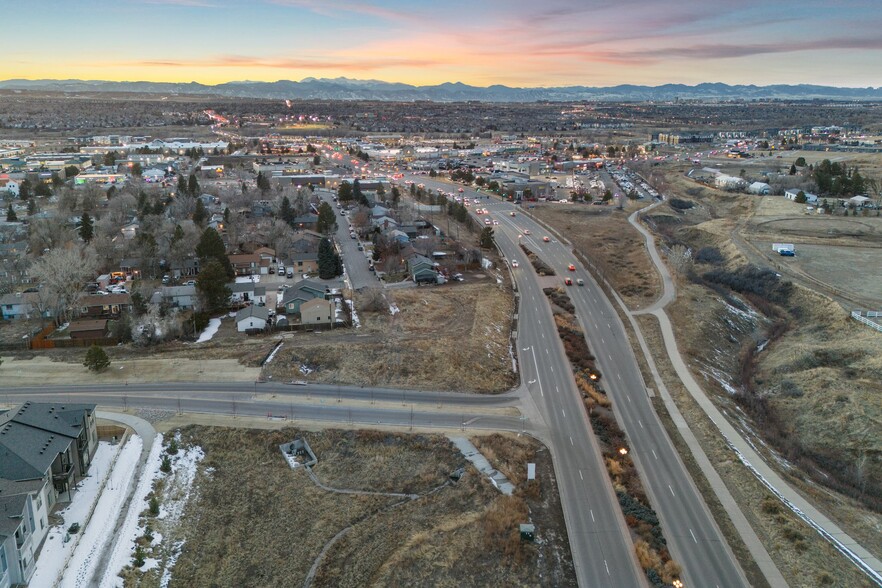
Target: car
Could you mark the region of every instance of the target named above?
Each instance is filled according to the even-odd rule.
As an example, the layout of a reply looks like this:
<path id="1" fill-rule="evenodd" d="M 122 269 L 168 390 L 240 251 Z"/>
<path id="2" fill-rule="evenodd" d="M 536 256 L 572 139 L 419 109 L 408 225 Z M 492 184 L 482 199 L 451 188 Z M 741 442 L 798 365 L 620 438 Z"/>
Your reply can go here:
<path id="1" fill-rule="evenodd" d="M 358 252 L 359 251 L 363 251 L 364 249 L 364 248 L 360 243 L 357 247 Z"/>
<path id="2" fill-rule="evenodd" d="M 189 280 L 185 282 L 184 285 L 189 286 L 194 286 L 196 285 L 196 281 L 194 280 Z"/>
<path id="3" fill-rule="evenodd" d="M 494 219 L 493 221 L 493 225 L 498 225 L 500 224 L 499 221 Z"/>
<path id="4" fill-rule="evenodd" d="M 161 281 L 163 285 L 167 285 L 170 283 L 171 279 L 169 275 L 164 275 Z"/>
<path id="5" fill-rule="evenodd" d="M 292 279 L 294 277 L 293 274 L 293 269 L 288 267 L 286 276 L 288 279 Z"/>
<path id="6" fill-rule="evenodd" d="M 570 271 L 575 271 L 576 269 L 575 265 L 573 264 L 569 264 L 568 269 Z"/>
<path id="7" fill-rule="evenodd" d="M 783 249 L 779 251 L 779 255 L 783 256 L 794 257 L 795 257 L 795 252 L 791 250 Z"/>
<path id="8" fill-rule="evenodd" d="M 577 285 L 580 286 L 584 286 L 584 280 L 580 278 L 576 280 Z"/>
<path id="9" fill-rule="evenodd" d="M 512 217 L 516 216 L 516 212 L 514 211 L 512 211 L 508 214 Z"/>
<path id="10" fill-rule="evenodd" d="M 464 281 L 464 278 L 461 273 L 456 273 L 451 276 L 452 279 L 456 281 L 460 281 L 460 282 Z"/>
<path id="11" fill-rule="evenodd" d="M 572 279 L 568 277 L 566 278 L 565 279 L 565 285 L 567 286 L 571 286 L 573 283 Z"/>
<path id="12" fill-rule="evenodd" d="M 531 233 L 529 229 L 524 229 L 523 232 L 524 235 L 530 235 Z"/>
<path id="13" fill-rule="evenodd" d="M 512 260 L 511 263 L 511 267 L 514 268 L 518 268 L 519 266 L 519 262 L 516 260 Z"/>
<path id="14" fill-rule="evenodd" d="M 270 274 L 275 274 L 275 271 L 273 267 L 269 267 L 268 272 Z"/>
<path id="15" fill-rule="evenodd" d="M 543 241 L 547 243 L 548 242 L 550 242 L 550 238 L 548 236 L 544 236 L 543 239 Z"/>

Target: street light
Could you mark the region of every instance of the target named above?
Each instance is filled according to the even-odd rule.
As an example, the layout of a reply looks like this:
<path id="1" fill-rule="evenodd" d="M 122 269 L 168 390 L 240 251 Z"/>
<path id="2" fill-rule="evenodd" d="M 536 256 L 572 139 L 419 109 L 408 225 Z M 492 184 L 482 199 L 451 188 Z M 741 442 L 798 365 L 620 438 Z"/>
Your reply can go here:
<path id="1" fill-rule="evenodd" d="M 627 448 L 622 447 L 617 451 L 621 454 L 620 455 L 624 456 L 628 454 L 628 452 Z"/>

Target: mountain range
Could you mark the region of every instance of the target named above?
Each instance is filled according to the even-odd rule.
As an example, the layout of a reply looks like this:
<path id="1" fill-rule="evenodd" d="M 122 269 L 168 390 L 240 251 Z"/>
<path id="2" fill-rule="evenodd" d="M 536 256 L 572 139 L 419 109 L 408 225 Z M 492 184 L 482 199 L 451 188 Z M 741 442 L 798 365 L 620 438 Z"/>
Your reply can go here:
<path id="1" fill-rule="evenodd" d="M 281 80 L 273 82 L 239 81 L 208 85 L 195 82 L 181 83 L 139 81 L 125 82 L 90 80 L 33 80 L 15 79 L 0 81 L 0 90 L 34 91 L 76 93 L 100 93 L 105 92 L 174 95 L 193 95 L 264 99 L 416 101 L 454 102 L 465 101 L 497 102 L 574 101 L 659 101 L 704 99 L 721 100 L 757 100 L 762 99 L 807 100 L 811 99 L 876 101 L 882 99 L 882 88 L 849 88 L 815 85 L 731 85 L 720 83 L 704 83 L 695 85 L 667 84 L 657 86 L 621 85 L 606 87 L 575 86 L 523 88 L 495 85 L 484 87 L 448 82 L 436 85 L 421 86 L 372 80 L 359 80 L 341 77 L 332 79 L 306 78 L 300 81 Z"/>

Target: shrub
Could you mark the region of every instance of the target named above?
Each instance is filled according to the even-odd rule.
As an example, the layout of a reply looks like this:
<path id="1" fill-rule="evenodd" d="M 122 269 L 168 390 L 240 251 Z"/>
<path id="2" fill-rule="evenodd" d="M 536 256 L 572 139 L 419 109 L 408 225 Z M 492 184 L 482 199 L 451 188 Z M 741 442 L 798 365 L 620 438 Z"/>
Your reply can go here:
<path id="1" fill-rule="evenodd" d="M 96 344 L 93 344 L 86 353 L 83 364 L 86 367 L 91 371 L 96 372 L 104 371 L 110 364 L 110 360 L 103 348 Z"/>
<path id="2" fill-rule="evenodd" d="M 135 568 L 140 568 L 144 566 L 146 560 L 145 555 L 144 549 L 139 545 L 135 548 L 133 564 Z"/>
<path id="3" fill-rule="evenodd" d="M 155 495 L 149 501 L 148 511 L 151 516 L 158 516 L 160 511 L 159 506 L 159 502 Z"/>
<path id="4" fill-rule="evenodd" d="M 160 469 L 163 473 L 169 473 L 171 470 L 171 462 L 169 456 L 165 455 L 162 460 L 161 464 Z"/>
<path id="5" fill-rule="evenodd" d="M 706 281 L 724 285 L 736 292 L 748 295 L 755 295 L 761 299 L 765 299 L 777 304 L 786 303 L 792 291 L 792 284 L 788 282 L 782 282 L 777 273 L 770 269 L 747 265 L 735 270 L 729 271 L 722 269 L 715 269 L 705 273 L 703 277 Z"/>
<path id="6" fill-rule="evenodd" d="M 681 199 L 675 198 L 669 199 L 669 205 L 676 210 L 689 210 L 695 206 L 693 202 L 688 200 Z"/>
<path id="7" fill-rule="evenodd" d="M 179 449 L 177 441 L 175 438 L 172 438 L 169 443 L 167 450 L 168 455 L 175 455 L 177 454 Z"/>
<path id="8" fill-rule="evenodd" d="M 703 263 L 713 265 L 720 265 L 725 262 L 725 258 L 717 247 L 703 247 L 696 252 L 695 257 L 695 261 L 698 263 Z"/>

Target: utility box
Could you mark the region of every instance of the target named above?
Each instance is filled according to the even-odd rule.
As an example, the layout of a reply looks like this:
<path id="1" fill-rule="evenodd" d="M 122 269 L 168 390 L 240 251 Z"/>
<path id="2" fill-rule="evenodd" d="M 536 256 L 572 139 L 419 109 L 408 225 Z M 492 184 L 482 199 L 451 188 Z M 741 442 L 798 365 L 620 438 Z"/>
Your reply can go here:
<path id="1" fill-rule="evenodd" d="M 536 467 L 535 463 L 528 463 L 527 466 L 527 477 L 528 481 L 530 480 L 534 480 L 536 477 Z"/>
<path id="2" fill-rule="evenodd" d="M 520 532 L 520 536 L 522 541 L 528 541 L 533 542 L 535 537 L 535 526 L 532 524 L 520 524 L 519 528 Z"/>

